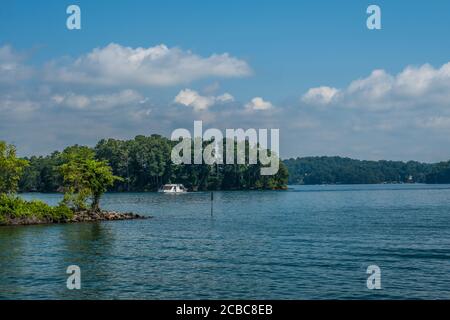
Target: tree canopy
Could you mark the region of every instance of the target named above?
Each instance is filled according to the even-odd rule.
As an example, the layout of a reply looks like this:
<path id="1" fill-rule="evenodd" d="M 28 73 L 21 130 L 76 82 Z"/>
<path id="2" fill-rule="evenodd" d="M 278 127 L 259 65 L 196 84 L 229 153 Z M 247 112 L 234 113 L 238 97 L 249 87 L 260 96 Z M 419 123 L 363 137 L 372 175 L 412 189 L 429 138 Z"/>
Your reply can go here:
<path id="1" fill-rule="evenodd" d="M 112 170 L 107 161 L 103 160 L 96 160 L 94 151 L 88 147 L 76 146 L 66 148 L 61 155 L 62 163 L 58 168 L 62 177 L 65 195 L 64 199 L 64 203 L 73 207 L 78 210 L 86 208 L 86 202 L 88 198 L 92 198 L 91 207 L 91 211 L 100 211 L 99 205 L 101 196 L 107 191 L 108 187 L 112 186 L 116 180 L 122 180 L 118 177 L 113 175 Z"/>
<path id="2" fill-rule="evenodd" d="M 433 172 L 436 177 L 445 165 L 430 164 L 413 161 L 406 162 L 398 161 L 364 161 L 347 158 L 337 157 L 307 157 L 284 160 L 289 171 L 291 184 L 364 184 L 387 183 L 435 183 L 438 181 L 441 183 L 450 183 L 450 177 L 432 179 Z"/>
<path id="3" fill-rule="evenodd" d="M 433 166 L 431 173 L 427 175 L 426 179 L 426 183 L 435 184 L 450 183 L 450 161 L 446 162 L 441 162 Z"/>
<path id="4" fill-rule="evenodd" d="M 63 185 L 63 172 L 55 169 L 68 160 L 68 151 L 83 148 L 79 151 L 89 158 L 106 162 L 110 165 L 113 175 L 122 178 L 113 180 L 113 185 L 108 187 L 108 191 L 155 191 L 162 185 L 168 183 L 182 183 L 190 190 L 231 190 L 254 189 L 281 189 L 287 186 L 288 172 L 280 160 L 280 169 L 275 176 L 260 176 L 261 164 L 247 165 L 238 164 L 232 165 L 209 165 L 205 164 L 193 165 L 183 164 L 179 165 L 173 164 L 171 160 L 171 149 L 178 143 L 159 135 L 144 136 L 140 135 L 131 140 L 103 139 L 93 148 L 74 146 L 65 150 L 62 155 L 56 152 L 46 157 L 32 157 L 28 159 L 31 164 L 20 183 L 21 191 L 32 191 L 51 192 L 60 191 L 59 186 Z M 76 193 L 84 198 L 83 193 Z M 70 168 L 66 166 L 66 171 Z"/>
<path id="5" fill-rule="evenodd" d="M 3 141 L 0 141 L 0 194 L 8 194 L 15 193 L 18 189 L 19 182 L 24 170 L 28 165 L 28 161 L 26 160 L 17 158 L 16 153 L 16 149 L 14 145 L 10 145 Z"/>
<path id="6" fill-rule="evenodd" d="M 261 164 L 251 165 L 176 165 L 171 162 L 171 150 L 176 143 L 159 135 L 138 136 L 131 140 L 106 139 L 99 141 L 94 148 L 84 147 L 90 158 L 100 161 L 105 161 L 111 166 L 112 174 L 123 179 L 115 179 L 112 186 L 108 187 L 108 191 L 155 191 L 164 183 L 182 183 L 191 190 L 236 190 L 259 189 L 284 189 L 288 183 L 293 184 L 360 184 L 412 182 L 423 183 L 450 183 L 450 161 L 434 164 L 422 163 L 415 161 L 368 161 L 337 157 L 318 157 L 292 158 L 280 162 L 280 168 L 276 176 L 260 176 Z M 51 192 L 62 191 L 63 179 L 61 171 L 56 169 L 64 162 L 64 157 L 57 151 L 46 157 L 31 157 L 26 159 L 30 165 L 24 168 L 24 173 L 19 185 L 21 191 L 30 191 Z M 80 148 L 78 145 L 70 148 Z"/>
<path id="7" fill-rule="evenodd" d="M 17 158 L 15 146 L 9 145 L 0 140 L 0 225 L 5 225 L 9 224 L 13 221 L 21 220 L 25 224 L 32 223 L 38 220 L 46 222 L 61 222 L 66 221 L 73 216 L 73 212 L 67 207 L 63 205 L 52 207 L 45 203 L 37 200 L 27 201 L 19 197 L 15 194 L 18 190 L 19 182 L 24 172 L 29 168 L 27 160 Z"/>

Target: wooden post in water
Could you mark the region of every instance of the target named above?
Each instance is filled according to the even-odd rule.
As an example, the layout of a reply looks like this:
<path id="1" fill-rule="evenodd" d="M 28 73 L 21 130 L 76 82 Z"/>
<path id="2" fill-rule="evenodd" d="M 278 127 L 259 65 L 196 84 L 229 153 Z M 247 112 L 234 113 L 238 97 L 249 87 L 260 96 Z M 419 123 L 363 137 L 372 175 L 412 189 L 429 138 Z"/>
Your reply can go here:
<path id="1" fill-rule="evenodd" d="M 213 216 L 213 205 L 214 197 L 213 192 L 211 192 L 211 216 Z"/>

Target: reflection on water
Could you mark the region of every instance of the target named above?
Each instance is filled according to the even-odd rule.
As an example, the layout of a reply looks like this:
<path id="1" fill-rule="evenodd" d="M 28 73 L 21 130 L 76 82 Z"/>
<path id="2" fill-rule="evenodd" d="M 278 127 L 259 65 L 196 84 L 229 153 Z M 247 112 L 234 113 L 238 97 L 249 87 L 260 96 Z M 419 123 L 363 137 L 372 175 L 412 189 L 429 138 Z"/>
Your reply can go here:
<path id="1" fill-rule="evenodd" d="M 0 228 L 0 298 L 35 299 L 154 299 L 251 298 L 270 299 L 359 298 L 383 299 L 388 298 L 450 298 L 450 273 L 450 186 L 400 185 L 379 186 L 310 186 L 294 187 L 286 192 L 216 192 L 214 216 L 210 216 L 209 193 L 174 195 L 150 193 L 107 194 L 102 205 L 107 208 L 152 215 L 153 219 L 131 221 Z M 368 291 L 366 287 L 366 267 L 373 263 L 382 268 L 382 291 Z M 80 266 L 82 275 L 82 291 L 66 290 L 66 268 L 72 264 Z M 26 194 L 25 198 L 41 198 L 53 205 L 60 200 L 60 195 Z"/>

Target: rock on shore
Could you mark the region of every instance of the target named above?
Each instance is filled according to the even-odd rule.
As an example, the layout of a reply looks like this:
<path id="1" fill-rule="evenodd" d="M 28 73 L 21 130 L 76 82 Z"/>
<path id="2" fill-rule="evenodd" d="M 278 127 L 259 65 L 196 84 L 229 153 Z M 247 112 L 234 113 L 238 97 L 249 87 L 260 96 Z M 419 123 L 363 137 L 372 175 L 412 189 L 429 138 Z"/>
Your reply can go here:
<path id="1" fill-rule="evenodd" d="M 75 213 L 73 218 L 67 222 L 80 222 L 104 221 L 120 220 L 144 219 L 149 218 L 147 217 L 132 213 L 124 213 L 113 211 L 103 211 L 95 212 L 82 211 Z"/>
<path id="2" fill-rule="evenodd" d="M 145 219 L 152 218 L 149 216 L 142 216 L 137 214 L 131 213 L 123 213 L 112 211 L 102 211 L 96 212 L 84 211 L 74 212 L 74 216 L 70 219 L 64 220 L 55 220 L 48 218 L 41 218 L 33 215 L 25 217 L 3 217 L 2 221 L 0 221 L 0 226 L 38 225 L 41 224 L 54 224 L 75 223 L 86 222 L 109 221 L 130 220 L 141 219 Z"/>

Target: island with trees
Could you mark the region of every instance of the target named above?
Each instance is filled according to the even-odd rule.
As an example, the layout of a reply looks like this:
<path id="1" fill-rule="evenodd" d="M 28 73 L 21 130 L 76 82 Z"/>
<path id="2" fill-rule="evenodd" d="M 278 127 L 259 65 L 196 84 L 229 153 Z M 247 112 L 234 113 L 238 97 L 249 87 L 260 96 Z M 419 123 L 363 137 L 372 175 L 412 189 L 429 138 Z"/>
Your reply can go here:
<path id="1" fill-rule="evenodd" d="M 247 164 L 219 164 L 215 165 L 201 164 L 173 164 L 171 160 L 171 150 L 178 142 L 159 135 L 150 136 L 137 136 L 131 140 L 107 139 L 99 141 L 95 147 L 91 148 L 75 146 L 67 148 L 63 153 L 55 152 L 48 156 L 42 157 L 33 156 L 25 159 L 29 164 L 19 182 L 19 192 L 58 192 L 63 180 L 62 172 L 54 169 L 59 167 L 64 160 L 63 154 L 72 148 L 82 148 L 98 161 L 108 162 L 114 176 L 119 178 L 113 180 L 107 191 L 118 192 L 128 191 L 137 192 L 157 191 L 163 184 L 174 183 L 183 184 L 189 191 L 236 190 L 271 190 L 286 189 L 288 181 L 288 171 L 280 160 L 280 167 L 277 174 L 270 176 L 260 175 L 262 164 Z"/>
<path id="2" fill-rule="evenodd" d="M 101 197 L 114 182 L 121 179 L 113 175 L 112 171 L 107 162 L 95 159 L 93 151 L 86 147 L 70 147 L 58 156 L 58 164 L 51 169 L 58 173 L 61 180 L 60 191 L 64 192 L 64 197 L 58 206 L 53 207 L 39 200 L 26 201 L 17 195 L 20 181 L 26 171 L 30 166 L 30 162 L 25 159 L 19 159 L 16 155 L 16 147 L 0 140 L 0 225 L 21 225 L 76 222 L 110 220 L 119 220 L 145 218 L 136 214 L 102 211 L 99 206 Z"/>

